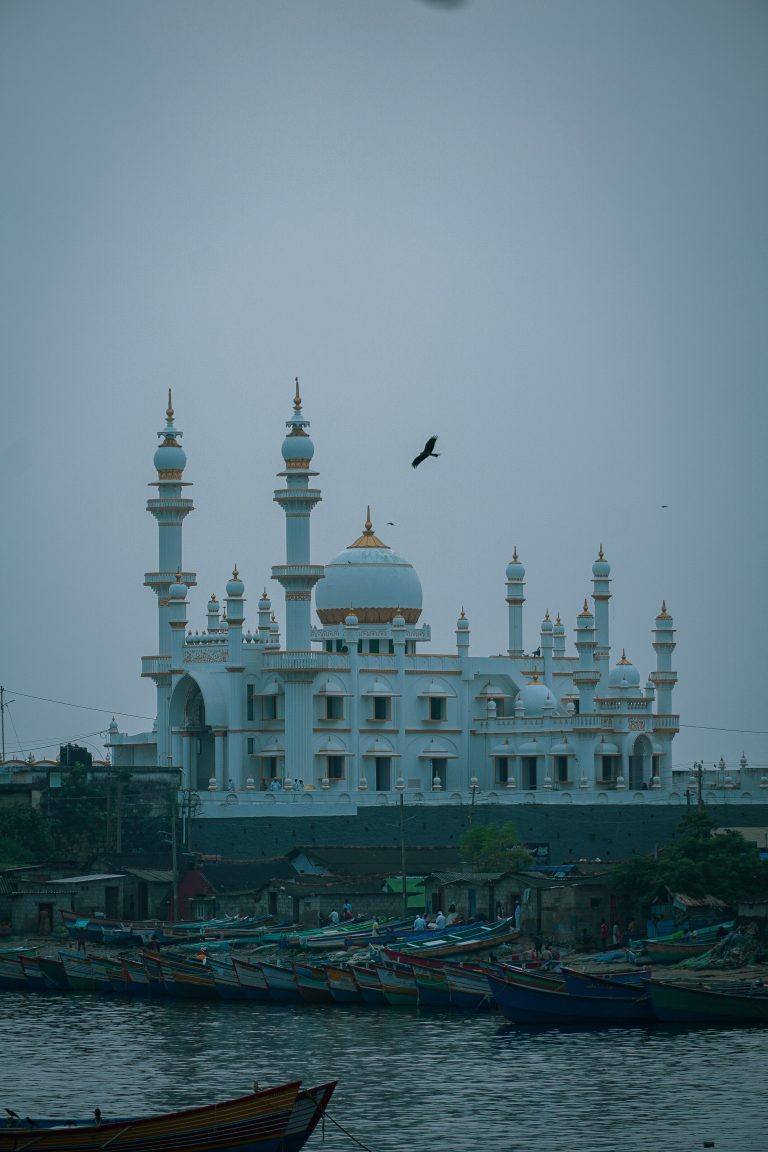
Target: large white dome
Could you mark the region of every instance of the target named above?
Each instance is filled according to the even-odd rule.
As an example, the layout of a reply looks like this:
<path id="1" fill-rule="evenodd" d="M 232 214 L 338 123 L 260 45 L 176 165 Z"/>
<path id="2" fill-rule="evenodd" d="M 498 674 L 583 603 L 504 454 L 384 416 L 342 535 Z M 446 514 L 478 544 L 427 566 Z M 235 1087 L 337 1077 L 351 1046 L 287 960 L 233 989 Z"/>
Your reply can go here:
<path id="1" fill-rule="evenodd" d="M 332 560 L 324 569 L 325 577 L 318 585 L 315 592 L 315 606 L 321 622 L 326 625 L 342 623 L 351 610 L 357 617 L 360 624 L 389 623 L 399 610 L 406 623 L 415 624 L 420 617 L 422 606 L 422 590 L 419 578 L 411 564 L 384 544 L 373 532 L 369 510 L 365 528 L 362 536 Z"/>

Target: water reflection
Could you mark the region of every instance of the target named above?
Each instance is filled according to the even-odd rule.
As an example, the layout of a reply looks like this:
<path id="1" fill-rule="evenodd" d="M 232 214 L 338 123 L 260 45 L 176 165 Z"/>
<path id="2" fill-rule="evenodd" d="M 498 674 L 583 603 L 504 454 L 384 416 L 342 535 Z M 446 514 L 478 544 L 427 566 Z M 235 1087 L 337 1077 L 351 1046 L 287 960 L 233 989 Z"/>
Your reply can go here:
<path id="1" fill-rule="evenodd" d="M 400 1152 L 405 1144 L 421 1149 L 438 1143 L 441 1152 L 484 1151 L 644 1152 L 660 1146 L 667 1152 L 689 1152 L 714 1139 L 717 1152 L 765 1152 L 762 1067 L 768 1054 L 768 1029 L 738 1030 L 682 1029 L 520 1030 L 494 1016 L 465 1018 L 450 1014 L 355 1008 L 111 1000 L 87 995 L 59 997 L 7 992 L 0 994 L 0 1069 L 4 1090 L 2 1104 L 26 1113 L 120 1112 L 163 1110 L 247 1091 L 254 1078 L 265 1084 L 292 1077 L 313 1081 L 336 1075 L 340 1081 L 331 1114 L 373 1152 Z M 331 1152 L 354 1152 L 351 1140 L 328 1121 L 323 1145 L 319 1134 L 310 1145 Z"/>

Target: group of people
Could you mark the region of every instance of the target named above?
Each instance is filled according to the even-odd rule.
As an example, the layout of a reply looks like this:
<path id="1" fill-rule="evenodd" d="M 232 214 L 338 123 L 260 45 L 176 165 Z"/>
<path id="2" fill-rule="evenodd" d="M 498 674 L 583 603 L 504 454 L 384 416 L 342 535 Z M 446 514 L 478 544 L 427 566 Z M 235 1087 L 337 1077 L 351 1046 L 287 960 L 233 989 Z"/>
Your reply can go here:
<path id="1" fill-rule="evenodd" d="M 328 921 L 329 925 L 337 925 L 342 921 L 348 922 L 355 919 L 351 903 L 348 898 L 343 905 L 341 915 L 335 907 L 331 912 Z"/>
<path id="2" fill-rule="evenodd" d="M 450 904 L 447 916 L 439 908 L 431 920 L 428 912 L 419 912 L 415 918 L 413 926 L 414 931 L 436 930 L 440 931 L 462 922 L 463 918 L 456 908 L 456 904 Z"/>

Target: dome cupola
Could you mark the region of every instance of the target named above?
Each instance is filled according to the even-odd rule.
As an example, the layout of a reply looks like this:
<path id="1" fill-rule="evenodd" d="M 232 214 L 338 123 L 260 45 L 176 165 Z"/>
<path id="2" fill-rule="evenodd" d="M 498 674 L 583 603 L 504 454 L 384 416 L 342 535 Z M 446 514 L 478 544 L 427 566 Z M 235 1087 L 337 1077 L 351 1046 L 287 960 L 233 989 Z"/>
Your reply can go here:
<path id="1" fill-rule="evenodd" d="M 374 532 L 369 507 L 362 535 L 324 567 L 325 577 L 316 588 L 315 597 L 317 614 L 324 625 L 342 623 L 351 611 L 356 615 L 360 624 L 389 624 L 397 614 L 408 624 L 415 624 L 420 617 L 422 606 L 422 592 L 420 580 L 412 565 L 382 542 Z"/>
<path id="2" fill-rule="evenodd" d="M 609 674 L 609 688 L 618 691 L 634 688 L 639 688 L 640 682 L 640 672 L 627 658 L 624 650 L 622 650 L 622 657 Z"/>
<path id="3" fill-rule="evenodd" d="M 180 481 L 186 464 L 186 455 L 178 440 L 183 434 L 175 428 L 173 421 L 174 414 L 171 389 L 169 389 L 168 398 L 168 406 L 166 412 L 166 427 L 157 434 L 163 440 L 154 453 L 154 465 L 161 481 Z"/>
<path id="4" fill-rule="evenodd" d="M 300 395 L 298 377 L 295 381 L 294 413 L 286 423 L 289 431 L 282 445 L 282 455 L 288 470 L 305 470 L 309 469 L 314 453 L 314 445 L 306 430 L 309 426 L 309 421 L 303 417 L 301 409 L 302 402 Z"/>

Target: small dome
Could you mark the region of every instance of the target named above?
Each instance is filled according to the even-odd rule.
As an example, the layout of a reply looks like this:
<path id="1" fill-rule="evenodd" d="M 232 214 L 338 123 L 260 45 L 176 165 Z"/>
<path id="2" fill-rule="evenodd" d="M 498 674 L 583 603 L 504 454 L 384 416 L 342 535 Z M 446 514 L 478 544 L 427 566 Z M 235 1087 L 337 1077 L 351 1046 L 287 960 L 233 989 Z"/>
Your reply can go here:
<path id="1" fill-rule="evenodd" d="M 465 615 L 463 607 L 461 613 L 456 625 L 457 630 L 462 631 L 469 630 L 469 622 Z"/>
<path id="2" fill-rule="evenodd" d="M 559 635 L 565 635 L 565 627 L 562 622 L 559 613 L 558 614 L 554 624 L 553 630 L 554 634 Z"/>
<path id="3" fill-rule="evenodd" d="M 226 587 L 227 595 L 232 598 L 241 597 L 244 592 L 244 583 L 239 579 L 239 575 L 236 565 L 233 570 L 232 577 L 227 583 Z"/>
<path id="4" fill-rule="evenodd" d="M 207 606 L 206 610 L 208 614 L 218 614 L 220 607 L 215 594 L 212 594 Z"/>
<path id="5" fill-rule="evenodd" d="M 172 405 L 171 391 L 169 388 L 168 405 L 166 412 L 166 427 L 157 435 L 163 438 L 154 455 L 154 465 L 161 479 L 180 479 L 186 464 L 186 454 L 176 438 L 182 435 L 175 427 L 173 421 L 174 411 Z"/>
<path id="6" fill-rule="evenodd" d="M 288 469 L 297 469 L 308 468 L 314 454 L 314 444 L 305 429 L 309 426 L 309 422 L 302 416 L 298 377 L 295 381 L 296 388 L 294 402 L 294 412 L 292 417 L 286 422 L 289 432 L 282 445 L 282 455 Z"/>
<path id="7" fill-rule="evenodd" d="M 549 633 L 553 632 L 553 624 L 551 620 L 549 614 L 548 609 L 547 611 L 541 625 L 541 633 Z"/>
<path id="8" fill-rule="evenodd" d="M 404 627 L 406 622 L 402 614 L 398 610 L 392 620 L 392 626 L 395 627 L 400 628 Z"/>
<path id="9" fill-rule="evenodd" d="M 598 556 L 592 567 L 593 576 L 596 578 L 607 578 L 610 574 L 610 565 L 607 561 L 604 556 L 602 545 L 600 545 Z"/>
<path id="10" fill-rule="evenodd" d="M 271 610 L 271 602 L 266 592 L 265 588 L 258 603 L 258 610 L 262 612 Z"/>
<path id="11" fill-rule="evenodd" d="M 609 674 L 609 688 L 619 689 L 638 688 L 640 683 L 640 674 L 638 670 L 626 657 L 624 650 L 622 650 L 622 657 Z"/>
<path id="12" fill-rule="evenodd" d="M 542 716 L 546 710 L 554 709 L 556 702 L 554 695 L 546 685 L 534 678 L 534 681 L 521 689 L 518 698 L 526 716 Z"/>
<path id="13" fill-rule="evenodd" d="M 282 456 L 288 466 L 298 467 L 298 461 L 306 461 L 308 465 L 314 454 L 314 445 L 310 437 L 300 428 L 296 428 L 284 439 L 282 447 Z"/>
<path id="14" fill-rule="evenodd" d="M 186 600 L 188 590 L 186 585 L 180 582 L 180 574 L 177 574 L 176 581 L 169 586 L 168 598 L 174 600 Z"/>
<path id="15" fill-rule="evenodd" d="M 522 580 L 525 575 L 525 569 L 521 562 L 519 561 L 516 546 L 513 551 L 513 556 L 511 561 L 506 568 L 506 576 L 508 581 L 517 580 Z"/>
<path id="16" fill-rule="evenodd" d="M 358 626 L 358 617 L 354 612 L 350 611 L 345 618 L 344 622 L 347 627 L 354 627 Z"/>

